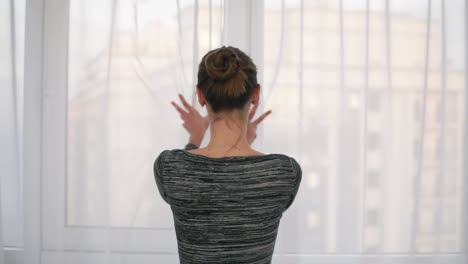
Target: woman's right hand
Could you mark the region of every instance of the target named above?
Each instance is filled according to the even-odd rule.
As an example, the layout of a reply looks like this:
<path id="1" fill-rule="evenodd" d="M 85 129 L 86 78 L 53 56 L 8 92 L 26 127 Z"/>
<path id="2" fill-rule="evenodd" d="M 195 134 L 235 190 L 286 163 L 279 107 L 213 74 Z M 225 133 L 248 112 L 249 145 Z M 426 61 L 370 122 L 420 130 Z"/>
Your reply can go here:
<path id="1" fill-rule="evenodd" d="M 257 103 L 251 110 L 248 115 L 247 137 L 248 143 L 251 145 L 256 138 L 257 136 L 256 132 L 257 126 L 273 111 L 269 110 L 253 121 L 252 120 L 258 107 Z"/>
<path id="2" fill-rule="evenodd" d="M 209 121 L 208 116 L 201 116 L 199 112 L 186 101 L 183 95 L 179 94 L 179 97 L 185 109 L 184 109 L 173 101 L 171 103 L 179 113 L 181 118 L 183 121 L 183 126 L 188 132 L 190 134 L 189 143 L 194 144 L 200 146 L 206 131 L 209 125 Z"/>

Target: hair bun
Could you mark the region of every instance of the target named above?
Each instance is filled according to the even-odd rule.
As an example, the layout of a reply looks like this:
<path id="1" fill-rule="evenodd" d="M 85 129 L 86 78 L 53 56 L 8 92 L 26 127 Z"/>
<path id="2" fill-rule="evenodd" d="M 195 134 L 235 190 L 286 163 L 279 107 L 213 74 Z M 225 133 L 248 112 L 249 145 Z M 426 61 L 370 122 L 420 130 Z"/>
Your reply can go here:
<path id="1" fill-rule="evenodd" d="M 237 53 L 232 49 L 228 47 L 223 46 L 210 52 L 206 55 L 204 63 L 208 76 L 212 79 L 216 81 L 220 81 L 225 82 L 225 91 L 224 91 L 227 96 L 238 96 L 246 92 L 245 83 L 247 77 L 244 72 L 240 68 L 241 62 Z"/>
<path id="2" fill-rule="evenodd" d="M 229 48 L 223 47 L 218 49 L 214 50 L 206 56 L 205 61 L 205 65 L 208 75 L 213 79 L 217 81 L 223 81 L 228 80 L 232 78 L 236 75 L 239 70 L 239 61 L 238 56 L 235 51 Z"/>

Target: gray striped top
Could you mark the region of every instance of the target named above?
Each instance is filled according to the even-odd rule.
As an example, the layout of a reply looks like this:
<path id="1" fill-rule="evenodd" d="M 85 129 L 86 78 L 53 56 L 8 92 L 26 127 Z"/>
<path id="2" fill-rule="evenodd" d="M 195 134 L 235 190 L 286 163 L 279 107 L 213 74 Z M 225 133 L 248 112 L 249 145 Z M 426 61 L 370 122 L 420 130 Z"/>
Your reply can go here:
<path id="1" fill-rule="evenodd" d="M 256 264 L 271 263 L 279 224 L 283 213 L 289 208 L 296 196 L 302 177 L 301 167 L 294 158 L 281 154 L 272 154 L 253 156 L 212 158 L 185 151 L 197 147 L 189 144 L 183 149 L 164 150 L 157 158 L 154 164 L 154 175 L 160 195 L 171 207 L 173 213 L 180 263 L 204 264 L 211 263 L 243 263 Z"/>

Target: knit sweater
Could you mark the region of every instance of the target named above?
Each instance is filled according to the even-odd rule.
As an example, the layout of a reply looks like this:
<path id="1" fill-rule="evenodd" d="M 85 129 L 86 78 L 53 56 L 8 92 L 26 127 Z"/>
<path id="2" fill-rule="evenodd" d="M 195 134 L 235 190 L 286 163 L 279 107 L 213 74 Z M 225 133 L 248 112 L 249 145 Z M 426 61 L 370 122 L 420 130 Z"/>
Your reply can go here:
<path id="1" fill-rule="evenodd" d="M 204 264 L 213 263 L 241 263 L 258 264 L 271 263 L 278 229 L 282 215 L 292 204 L 298 191 L 302 176 L 301 167 L 294 158 L 281 154 L 272 154 L 253 156 L 237 156 L 213 158 L 191 153 L 186 151 L 197 147 L 189 143 L 184 149 L 163 150 L 154 162 L 154 175 L 160 195 L 170 206 L 173 214 L 180 263 Z"/>

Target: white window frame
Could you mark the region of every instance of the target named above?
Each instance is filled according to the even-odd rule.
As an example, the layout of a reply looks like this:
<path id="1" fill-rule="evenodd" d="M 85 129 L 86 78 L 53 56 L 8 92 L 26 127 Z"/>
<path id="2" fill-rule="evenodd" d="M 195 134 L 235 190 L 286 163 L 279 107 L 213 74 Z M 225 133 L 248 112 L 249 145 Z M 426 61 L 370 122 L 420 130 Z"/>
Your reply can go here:
<path id="1" fill-rule="evenodd" d="M 177 263 L 178 258 L 174 230 L 155 230 L 151 229 L 66 227 L 60 223 L 65 223 L 65 195 L 63 186 L 66 172 L 67 98 L 69 0 L 29 0 L 27 4 L 26 20 L 25 77 L 24 170 L 24 203 L 24 221 L 25 225 L 24 254 L 16 252 L 6 252 L 8 259 L 15 260 L 11 263 L 44 263 L 51 264 L 76 259 L 76 264 L 85 254 L 89 263 L 101 263 L 103 254 L 108 262 L 111 254 L 125 255 L 127 260 L 137 262 L 140 255 L 145 255 L 155 263 Z M 251 54 L 261 70 L 263 59 L 263 36 L 254 32 L 263 32 L 263 0 L 227 0 L 225 4 L 225 39 L 228 44 L 235 45 Z M 467 263 L 468 244 L 464 243 L 466 247 L 464 254 L 456 255 L 416 255 L 394 254 L 372 255 L 315 255 L 297 254 L 284 252 L 279 245 L 275 250 L 274 263 L 328 263 L 332 264 L 351 263 L 410 263 L 414 264 L 433 263 L 461 264 Z M 465 120 L 465 133 L 464 158 L 465 164 L 464 183 L 465 191 L 468 183 L 468 126 Z M 468 212 L 468 191 L 465 192 L 465 213 Z M 465 118 L 468 118 L 468 107 L 465 107 Z M 465 91 L 465 101 L 468 102 L 468 93 Z M 468 44 L 468 29 L 465 37 Z M 465 60 L 468 66 L 468 51 Z M 160 236 L 171 239 L 160 240 Z M 468 3 L 465 7 L 465 15 L 468 8 Z M 260 72 L 260 83 L 263 74 Z M 468 241 L 468 231 L 465 239 Z"/>

